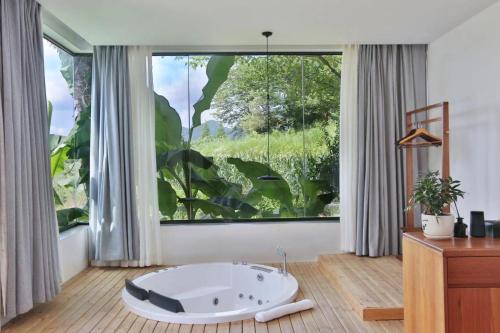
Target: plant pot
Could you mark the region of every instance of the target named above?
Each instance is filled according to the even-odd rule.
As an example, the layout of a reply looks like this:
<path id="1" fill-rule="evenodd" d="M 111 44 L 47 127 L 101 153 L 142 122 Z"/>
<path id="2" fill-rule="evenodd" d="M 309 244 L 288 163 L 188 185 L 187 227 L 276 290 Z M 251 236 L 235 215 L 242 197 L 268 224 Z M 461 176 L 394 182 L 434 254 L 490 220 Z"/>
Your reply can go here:
<path id="1" fill-rule="evenodd" d="M 453 237 L 454 230 L 454 226 L 455 218 L 453 214 L 445 215 L 438 215 L 440 216 L 422 214 L 422 229 L 424 233 L 424 236 L 430 239 L 448 239 Z"/>

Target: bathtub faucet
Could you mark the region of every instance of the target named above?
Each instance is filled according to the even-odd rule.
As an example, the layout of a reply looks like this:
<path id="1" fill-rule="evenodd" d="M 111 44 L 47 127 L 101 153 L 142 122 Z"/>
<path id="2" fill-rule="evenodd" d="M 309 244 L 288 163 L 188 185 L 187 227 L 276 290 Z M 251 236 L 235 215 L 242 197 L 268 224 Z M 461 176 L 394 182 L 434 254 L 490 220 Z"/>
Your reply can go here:
<path id="1" fill-rule="evenodd" d="M 279 268 L 279 274 L 283 274 L 284 276 L 288 276 L 287 265 L 286 253 L 282 247 L 278 246 L 276 249 L 277 254 L 283 258 L 283 259 L 282 267 Z"/>

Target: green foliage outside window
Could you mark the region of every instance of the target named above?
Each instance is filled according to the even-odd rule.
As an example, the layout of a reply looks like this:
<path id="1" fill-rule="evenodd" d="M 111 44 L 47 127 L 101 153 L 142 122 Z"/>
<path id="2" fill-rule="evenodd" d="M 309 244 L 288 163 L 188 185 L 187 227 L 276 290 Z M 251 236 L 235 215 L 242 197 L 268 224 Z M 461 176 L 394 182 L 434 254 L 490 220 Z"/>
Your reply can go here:
<path id="1" fill-rule="evenodd" d="M 267 140 L 265 56 L 190 56 L 188 69 L 206 68 L 207 82 L 194 105 L 188 135 L 184 135 L 180 116 L 164 96 L 156 94 L 156 140 L 160 212 L 165 219 L 197 221 L 207 219 L 228 219 L 232 220 L 266 218 L 325 217 L 338 215 L 338 123 L 341 57 L 334 55 L 292 56 L 272 56 L 271 68 L 271 174 L 279 176 L 279 181 L 264 181 L 257 178 L 268 173 L 266 154 Z M 201 123 L 201 115 L 210 110 L 219 124 L 215 134 L 211 133 L 208 123 Z M 304 101 L 302 97 L 302 60 L 304 64 Z M 193 136 L 198 126 L 201 134 Z"/>
<path id="2" fill-rule="evenodd" d="M 60 64 L 59 73 L 65 80 L 73 101 L 73 112 L 74 124 L 67 135 L 49 134 L 49 145 L 51 157 L 51 172 L 58 223 L 60 231 L 66 230 L 77 222 L 88 222 L 88 200 L 90 137 L 91 64 L 92 60 L 91 56 L 72 56 L 61 49 L 57 48 Z M 49 124 L 53 123 L 54 112 L 52 102 L 48 100 L 48 116 Z M 46 89 L 55 89 L 53 86 Z M 48 47 L 56 47 L 51 45 Z"/>
<path id="3" fill-rule="evenodd" d="M 240 219 L 329 217 L 338 215 L 338 157 L 340 69 L 341 57 L 336 55 L 287 56 L 271 56 L 271 134 L 271 174 L 279 176 L 279 181 L 264 181 L 257 179 L 268 172 L 267 164 L 265 58 L 261 56 L 228 56 L 216 55 L 190 57 L 190 69 L 203 68 L 206 72 L 207 80 L 193 106 L 189 128 L 183 128 L 179 114 L 164 96 L 155 93 L 156 116 L 155 121 L 159 202 L 162 218 L 168 220 L 200 221 L 206 219 Z M 50 134 L 51 166 L 57 215 L 61 231 L 78 222 L 88 220 L 88 199 L 90 126 L 91 57 L 73 57 L 61 50 L 59 54 L 61 62 L 60 73 L 68 85 L 74 102 L 74 125 L 67 135 Z M 304 64 L 304 100 L 302 100 L 302 60 Z M 53 107 L 49 100 L 48 117 L 52 123 Z M 214 120 L 202 122 L 203 116 L 210 112 Z"/>

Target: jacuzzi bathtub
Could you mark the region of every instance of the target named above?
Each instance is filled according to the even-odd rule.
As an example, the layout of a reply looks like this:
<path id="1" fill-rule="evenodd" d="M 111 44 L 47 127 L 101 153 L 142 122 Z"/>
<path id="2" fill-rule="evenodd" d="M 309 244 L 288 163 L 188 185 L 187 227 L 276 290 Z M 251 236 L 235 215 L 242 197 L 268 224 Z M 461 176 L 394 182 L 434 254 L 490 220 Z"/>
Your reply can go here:
<path id="1" fill-rule="evenodd" d="M 161 308 L 151 303 L 147 300 L 141 300 L 131 295 L 125 288 L 122 293 L 122 298 L 127 308 L 138 315 L 154 320 L 184 324 L 202 324 L 219 323 L 253 318 L 255 313 L 292 302 L 295 298 L 298 290 L 298 284 L 296 280 L 290 273 L 286 276 L 280 274 L 276 268 L 260 265 L 236 263 L 208 263 L 173 267 L 150 273 L 137 278 L 132 282 L 140 287 L 180 301 L 185 312 L 174 313 Z"/>

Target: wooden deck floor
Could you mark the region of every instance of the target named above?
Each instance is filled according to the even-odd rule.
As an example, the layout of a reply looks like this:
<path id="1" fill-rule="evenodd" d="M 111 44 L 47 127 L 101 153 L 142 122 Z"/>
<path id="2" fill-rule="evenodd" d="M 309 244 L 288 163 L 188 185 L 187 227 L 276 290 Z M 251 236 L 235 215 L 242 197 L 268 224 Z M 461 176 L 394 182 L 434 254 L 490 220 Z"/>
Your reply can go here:
<path id="1" fill-rule="evenodd" d="M 321 272 L 318 263 L 295 263 L 289 265 L 291 273 L 299 280 L 300 289 L 299 298 L 310 298 L 318 305 L 313 309 L 265 323 L 259 323 L 252 320 L 240 321 L 222 324 L 202 325 L 187 325 L 171 324 L 147 320 L 127 311 L 122 305 L 120 294 L 125 278 L 132 278 L 154 269 L 89 268 L 65 284 L 61 293 L 53 301 L 38 306 L 28 313 L 15 319 L 1 330 L 5 332 L 126 332 L 213 333 L 266 333 L 359 332 L 403 332 L 402 321 L 363 322 L 350 305 L 332 286 L 327 276 Z"/>

